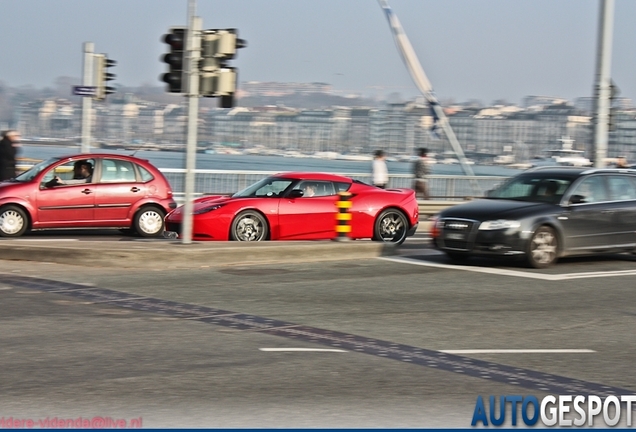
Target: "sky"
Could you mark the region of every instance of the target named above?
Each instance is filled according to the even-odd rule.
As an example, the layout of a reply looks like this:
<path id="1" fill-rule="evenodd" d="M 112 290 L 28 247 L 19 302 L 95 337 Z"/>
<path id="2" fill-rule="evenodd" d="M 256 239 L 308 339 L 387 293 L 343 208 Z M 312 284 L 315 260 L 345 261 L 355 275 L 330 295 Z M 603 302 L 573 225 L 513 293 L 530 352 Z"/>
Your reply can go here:
<path id="1" fill-rule="evenodd" d="M 545 95 L 570 99 L 592 95 L 596 64 L 600 0 L 389 0 L 389 4 L 401 22 L 438 97 L 442 100 L 466 101 L 476 99 L 486 103 L 502 99 L 519 104 L 526 95 Z M 419 94 L 400 58 L 384 15 L 376 0 L 196 0 L 196 8 L 205 29 L 235 28 L 248 45 L 239 51 L 232 65 L 239 68 L 239 81 L 328 82 L 338 91 L 374 97 L 397 93 L 406 99 Z M 4 39 L 0 47 L 0 82 L 12 86 L 52 87 L 59 76 L 82 77 L 83 42 L 94 42 L 96 53 L 105 53 L 119 64 L 111 70 L 117 76 L 115 83 L 127 86 L 163 85 L 158 78 L 167 68 L 160 58 L 168 49 L 161 39 L 171 26 L 187 25 L 188 0 L 0 0 L 0 25 Z M 612 76 L 622 95 L 636 100 L 636 0 L 615 0 L 612 60 Z"/>

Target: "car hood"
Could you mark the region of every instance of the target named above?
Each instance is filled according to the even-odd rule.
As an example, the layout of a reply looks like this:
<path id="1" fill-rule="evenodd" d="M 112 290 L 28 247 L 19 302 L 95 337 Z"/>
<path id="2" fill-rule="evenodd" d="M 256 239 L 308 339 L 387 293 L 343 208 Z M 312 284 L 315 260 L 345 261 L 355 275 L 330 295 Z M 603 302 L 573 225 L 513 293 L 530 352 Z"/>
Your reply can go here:
<path id="1" fill-rule="evenodd" d="M 0 182 L 0 193 L 4 195 L 14 193 L 22 187 L 22 186 L 26 183 L 7 180 Z"/>
<path id="2" fill-rule="evenodd" d="M 198 198 L 193 201 L 193 211 L 201 210 L 218 204 L 223 204 L 245 198 L 234 198 L 230 196 L 220 195 L 211 195 Z M 182 214 L 185 206 L 181 205 L 170 213 L 172 215 L 178 215 Z"/>
<path id="3" fill-rule="evenodd" d="M 480 221 L 498 219 L 519 219 L 536 213 L 549 212 L 557 206 L 550 204 L 500 199 L 481 199 L 451 207 L 440 212 L 439 217 L 444 219 L 449 217 L 471 219 Z"/>
<path id="4" fill-rule="evenodd" d="M 195 199 L 194 202 L 195 208 L 200 205 L 207 206 L 211 204 L 217 204 L 224 203 L 228 201 L 234 199 L 230 196 L 218 195 L 209 195 L 211 196 L 206 196 Z"/>

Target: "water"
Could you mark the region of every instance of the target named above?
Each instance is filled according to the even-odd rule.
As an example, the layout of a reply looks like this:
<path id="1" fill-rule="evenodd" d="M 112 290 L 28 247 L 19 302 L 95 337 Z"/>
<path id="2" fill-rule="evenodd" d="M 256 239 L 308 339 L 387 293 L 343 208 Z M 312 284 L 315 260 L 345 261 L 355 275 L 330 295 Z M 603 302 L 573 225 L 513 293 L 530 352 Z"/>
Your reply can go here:
<path id="1" fill-rule="evenodd" d="M 357 161 L 331 160 L 308 158 L 288 158 L 280 156 L 242 155 L 207 154 L 198 153 L 196 157 L 196 168 L 241 171 L 310 171 L 353 174 L 354 173 L 371 174 L 371 161 Z M 137 151 L 134 156 L 146 159 L 159 168 L 172 168 L 181 169 L 185 168 L 185 153 L 181 152 L 147 151 Z M 18 157 L 38 159 L 46 159 L 50 157 L 61 156 L 79 153 L 79 147 L 42 146 L 24 145 L 20 150 Z M 475 175 L 490 176 L 512 176 L 520 172 L 519 170 L 494 166 L 471 165 Z M 432 168 L 432 174 L 439 175 L 464 175 L 460 165 L 434 164 Z M 396 162 L 388 161 L 387 166 L 390 174 L 412 174 L 412 162 Z M 134 151 L 96 150 L 101 152 L 131 155 Z"/>

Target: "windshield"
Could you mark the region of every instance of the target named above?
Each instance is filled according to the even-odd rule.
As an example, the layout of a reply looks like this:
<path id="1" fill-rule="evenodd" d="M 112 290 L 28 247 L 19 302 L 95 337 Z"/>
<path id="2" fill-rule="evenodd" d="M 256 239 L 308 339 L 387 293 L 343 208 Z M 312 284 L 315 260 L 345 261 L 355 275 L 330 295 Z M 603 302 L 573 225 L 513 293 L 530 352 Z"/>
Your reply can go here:
<path id="1" fill-rule="evenodd" d="M 558 204 L 573 180 L 572 178 L 557 176 L 524 174 L 513 178 L 496 189 L 489 192 L 488 197 L 493 198 L 508 199 L 535 202 L 544 202 Z"/>
<path id="2" fill-rule="evenodd" d="M 15 178 L 16 181 L 23 182 L 27 182 L 33 180 L 42 170 L 46 168 L 53 163 L 59 160 L 59 158 L 50 158 L 37 164 L 33 166 L 28 170 L 22 173 Z"/>
<path id="3" fill-rule="evenodd" d="M 293 179 L 288 179 L 276 177 L 268 177 L 250 186 L 243 190 L 236 193 L 231 197 L 278 197 L 282 196 L 289 186 L 297 180 Z"/>

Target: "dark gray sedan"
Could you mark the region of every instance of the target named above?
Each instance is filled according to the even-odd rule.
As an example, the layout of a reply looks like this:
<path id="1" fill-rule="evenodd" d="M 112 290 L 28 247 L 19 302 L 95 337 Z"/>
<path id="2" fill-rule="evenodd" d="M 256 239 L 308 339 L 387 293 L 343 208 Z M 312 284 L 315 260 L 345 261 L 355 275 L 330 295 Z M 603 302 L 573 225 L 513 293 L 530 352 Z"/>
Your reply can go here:
<path id="1" fill-rule="evenodd" d="M 531 267 L 544 268 L 554 264 L 559 257 L 578 255 L 636 251 L 636 169 L 602 169 L 555 167 L 543 167 L 524 172 L 512 178 L 497 188 L 487 193 L 487 197 L 449 208 L 441 212 L 435 220 L 431 234 L 436 247 L 442 250 L 453 260 L 463 260 L 473 256 L 517 256 L 525 259 Z"/>

